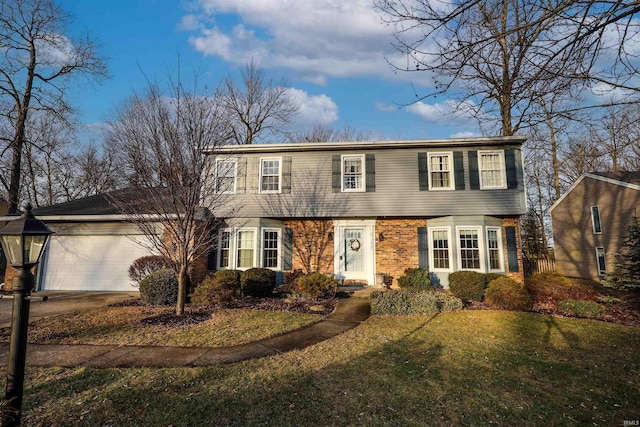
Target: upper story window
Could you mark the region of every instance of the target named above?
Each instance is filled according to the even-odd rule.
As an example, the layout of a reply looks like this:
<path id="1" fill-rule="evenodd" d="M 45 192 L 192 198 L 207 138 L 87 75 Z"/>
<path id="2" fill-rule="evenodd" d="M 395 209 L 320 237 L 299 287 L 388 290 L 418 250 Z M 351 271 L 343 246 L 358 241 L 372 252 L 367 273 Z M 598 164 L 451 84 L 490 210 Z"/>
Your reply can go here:
<path id="1" fill-rule="evenodd" d="M 347 156 L 342 156 L 342 191 L 364 191 L 364 178 L 365 174 L 364 159 L 364 155 L 351 155 Z"/>
<path id="2" fill-rule="evenodd" d="M 600 216 L 599 210 L 599 206 L 592 206 L 591 209 L 591 216 L 593 233 L 598 234 L 602 233 L 601 219 Z"/>
<path id="3" fill-rule="evenodd" d="M 494 189 L 506 188 L 505 171 L 506 173 L 505 164 L 504 153 L 501 149 L 496 151 L 478 151 L 479 161 L 480 183 L 480 189 Z"/>
<path id="4" fill-rule="evenodd" d="M 235 193 L 236 171 L 236 160 L 216 160 L 215 178 L 214 189 L 216 193 L 223 193 L 228 194 Z"/>
<path id="5" fill-rule="evenodd" d="M 260 163 L 260 193 L 279 193 L 281 190 L 281 158 L 263 158 Z"/>
<path id="6" fill-rule="evenodd" d="M 429 153 L 428 157 L 429 179 L 429 189 L 436 190 L 454 190 L 453 167 L 452 163 L 453 161 L 453 157 L 452 153 Z"/>

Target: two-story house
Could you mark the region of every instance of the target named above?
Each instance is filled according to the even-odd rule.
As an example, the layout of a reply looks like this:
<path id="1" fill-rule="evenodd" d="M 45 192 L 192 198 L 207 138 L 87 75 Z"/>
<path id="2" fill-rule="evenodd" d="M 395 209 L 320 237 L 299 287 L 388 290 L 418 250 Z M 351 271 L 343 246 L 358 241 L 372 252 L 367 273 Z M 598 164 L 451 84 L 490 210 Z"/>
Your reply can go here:
<path id="1" fill-rule="evenodd" d="M 522 268 L 519 217 L 526 212 L 522 151 L 523 137 L 497 137 L 404 141 L 271 144 L 226 146 L 207 152 L 215 164 L 215 178 L 209 190 L 228 194 L 227 201 L 236 207 L 236 216 L 227 219 L 219 234 L 219 246 L 210 261 L 216 269 L 242 269 L 264 267 L 280 271 L 300 269 L 306 272 L 317 271 L 335 275 L 346 283 L 375 284 L 377 274 L 384 274 L 396 280 L 406 268 L 422 266 L 430 271 L 434 282 L 447 287 L 449 273 L 461 270 L 504 273 L 522 280 Z M 215 216 L 222 209 L 205 198 L 205 203 Z"/>

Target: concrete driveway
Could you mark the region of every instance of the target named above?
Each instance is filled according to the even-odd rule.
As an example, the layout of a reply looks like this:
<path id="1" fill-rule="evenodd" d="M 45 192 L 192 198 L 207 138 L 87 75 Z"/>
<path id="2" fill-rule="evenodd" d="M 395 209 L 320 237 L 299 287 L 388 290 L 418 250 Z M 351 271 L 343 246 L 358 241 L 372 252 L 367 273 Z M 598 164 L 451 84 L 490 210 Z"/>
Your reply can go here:
<path id="1" fill-rule="evenodd" d="M 78 312 L 139 297 L 139 292 L 92 292 L 70 291 L 40 291 L 33 292 L 30 307 L 30 321 L 45 317 L 61 314 Z M 9 295 L 0 299 L 0 327 L 10 327 L 11 321 L 13 302 L 13 298 Z M 44 296 L 48 297 L 47 301 L 42 300 Z"/>

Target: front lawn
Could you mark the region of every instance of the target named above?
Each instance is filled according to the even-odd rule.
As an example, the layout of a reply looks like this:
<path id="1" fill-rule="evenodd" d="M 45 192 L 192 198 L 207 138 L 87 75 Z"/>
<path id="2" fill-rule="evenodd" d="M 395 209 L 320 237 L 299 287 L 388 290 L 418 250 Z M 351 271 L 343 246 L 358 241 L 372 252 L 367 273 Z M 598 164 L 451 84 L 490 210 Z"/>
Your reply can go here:
<path id="1" fill-rule="evenodd" d="M 281 334 L 310 325 L 321 320 L 321 315 L 306 314 L 281 311 L 242 309 L 230 309 L 215 311 L 188 311 L 184 317 L 175 317 L 175 308 L 171 307 L 163 308 L 140 305 L 122 305 L 93 309 L 89 311 L 71 315 L 62 315 L 38 320 L 29 324 L 28 339 L 30 343 L 51 344 L 141 345 L 197 346 L 214 347 L 242 344 Z M 0 333 L 0 341 L 9 342 L 10 328 L 1 328 Z"/>
<path id="2" fill-rule="evenodd" d="M 31 426 L 159 425 L 163 426 L 260 425 L 296 426 L 337 425 L 341 426 L 400 425 L 472 426 L 623 425 L 624 421 L 640 421 L 640 357 L 640 329 L 598 321 L 492 310 L 471 310 L 436 315 L 394 317 L 374 316 L 358 327 L 334 338 L 302 350 L 262 359 L 205 368 L 141 369 L 27 369 L 23 424 Z"/>

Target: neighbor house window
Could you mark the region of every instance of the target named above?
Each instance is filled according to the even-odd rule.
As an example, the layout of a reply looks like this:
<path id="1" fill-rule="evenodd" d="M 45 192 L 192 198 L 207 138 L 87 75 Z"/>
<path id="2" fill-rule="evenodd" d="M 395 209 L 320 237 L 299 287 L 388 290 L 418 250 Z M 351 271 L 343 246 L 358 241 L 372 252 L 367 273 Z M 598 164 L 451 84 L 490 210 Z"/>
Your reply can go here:
<path id="1" fill-rule="evenodd" d="M 592 206 L 591 209 L 592 228 L 594 234 L 598 234 L 602 233 L 601 219 L 600 216 L 599 210 L 599 206 Z"/>
<path id="2" fill-rule="evenodd" d="M 215 181 L 215 193 L 235 193 L 236 168 L 236 161 L 232 160 L 216 160 Z"/>
<path id="3" fill-rule="evenodd" d="M 236 256 L 237 268 L 250 268 L 255 267 L 255 231 L 251 230 L 242 230 L 237 232 L 236 241 L 237 248 L 236 251 Z"/>
<path id="4" fill-rule="evenodd" d="M 502 244 L 500 228 L 487 228 L 487 249 L 489 265 L 489 271 L 503 271 L 502 262 Z"/>
<path id="5" fill-rule="evenodd" d="M 355 156 L 342 156 L 342 175 L 343 191 L 364 191 L 364 155 L 359 155 Z"/>
<path id="6" fill-rule="evenodd" d="M 433 270 L 450 270 L 450 262 L 451 258 L 450 249 L 450 228 L 443 228 L 441 229 L 430 229 L 431 263 Z"/>
<path id="7" fill-rule="evenodd" d="M 606 274 L 606 260 L 605 251 L 603 247 L 596 247 L 596 258 L 598 269 L 598 275 L 601 276 L 605 276 Z"/>
<path id="8" fill-rule="evenodd" d="M 505 175 L 506 173 L 504 155 L 504 151 L 478 151 L 479 160 L 480 189 L 506 188 L 506 182 Z"/>
<path id="9" fill-rule="evenodd" d="M 265 193 L 276 193 L 280 192 L 281 184 L 281 158 L 268 158 L 266 159 L 261 159 L 260 178 L 260 192 Z"/>
<path id="10" fill-rule="evenodd" d="M 481 270 L 480 245 L 480 235 L 479 228 L 465 228 L 458 228 L 459 257 L 460 267 L 461 270 Z"/>
<path id="11" fill-rule="evenodd" d="M 454 189 L 452 160 L 452 153 L 429 153 L 428 157 L 429 179 L 429 188 L 436 190 L 445 190 Z"/>
<path id="12" fill-rule="evenodd" d="M 279 257 L 280 239 L 280 229 L 262 229 L 263 236 L 262 243 L 262 266 L 265 268 L 271 268 L 278 269 L 280 256 Z"/>

